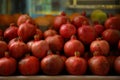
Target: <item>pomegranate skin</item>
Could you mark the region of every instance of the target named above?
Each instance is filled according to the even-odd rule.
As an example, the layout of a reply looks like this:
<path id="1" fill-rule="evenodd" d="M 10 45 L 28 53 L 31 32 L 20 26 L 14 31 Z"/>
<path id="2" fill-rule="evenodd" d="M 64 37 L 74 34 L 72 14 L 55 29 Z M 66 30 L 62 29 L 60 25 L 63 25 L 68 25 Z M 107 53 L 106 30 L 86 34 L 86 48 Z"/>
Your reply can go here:
<path id="1" fill-rule="evenodd" d="M 114 45 L 118 44 L 118 43 L 120 39 L 120 31 L 113 29 L 106 29 L 102 34 L 103 39 L 109 42 L 110 45 Z"/>
<path id="2" fill-rule="evenodd" d="M 36 57 L 32 56 L 28 56 L 24 58 L 19 61 L 19 70 L 22 75 L 34 75 L 38 73 L 40 69 L 39 62 L 39 61 Z"/>
<path id="3" fill-rule="evenodd" d="M 106 29 L 116 29 L 120 31 L 120 17 L 114 16 L 115 17 L 111 17 L 106 20 L 105 25 Z"/>
<path id="4" fill-rule="evenodd" d="M 24 42 L 20 41 L 17 41 L 15 42 L 9 46 L 10 55 L 15 58 L 17 59 L 22 57 L 27 51 L 28 53 L 28 48 L 26 44 Z"/>
<path id="5" fill-rule="evenodd" d="M 67 70 L 69 74 L 76 75 L 81 75 L 85 74 L 87 67 L 87 63 L 85 59 L 79 57 L 73 56 L 75 57 L 69 57 L 65 62 L 66 70 Z"/>
<path id="6" fill-rule="evenodd" d="M 31 47 L 32 53 L 34 56 L 41 59 L 47 55 L 47 51 L 49 50 L 49 46 L 47 42 L 43 40 L 39 40 L 41 41 L 37 41 L 33 43 Z"/>
<path id="7" fill-rule="evenodd" d="M 100 36 L 101 36 L 102 32 L 105 30 L 103 25 L 99 24 L 95 24 L 97 25 L 94 25 L 95 30 L 97 35 Z"/>
<path id="8" fill-rule="evenodd" d="M 69 23 L 65 24 L 63 24 L 60 28 L 59 32 L 61 36 L 65 38 L 69 38 L 73 35 L 76 34 L 76 30 L 75 26 Z"/>
<path id="9" fill-rule="evenodd" d="M 110 48 L 109 43 L 105 40 L 97 40 L 93 41 L 90 45 L 90 49 L 91 53 L 93 53 L 97 51 L 100 55 L 104 55 L 105 56 L 109 54 Z"/>
<path id="10" fill-rule="evenodd" d="M 13 58 L 9 57 L 4 57 L 0 59 L 0 75 L 5 76 L 9 76 L 14 74 L 16 70 L 17 65 L 17 61 Z"/>
<path id="11" fill-rule="evenodd" d="M 73 36 L 72 35 L 71 40 L 67 41 L 64 45 L 64 52 L 66 56 L 71 57 L 69 56 L 74 56 L 74 54 L 76 51 L 80 52 L 81 56 L 83 54 L 85 49 L 83 44 L 81 44 L 83 43 L 78 40 L 73 38 L 75 37 Z"/>
<path id="12" fill-rule="evenodd" d="M 74 17 L 74 19 L 72 20 L 72 24 L 75 25 L 75 26 L 77 29 L 83 25 L 85 21 L 88 26 L 89 24 L 89 20 L 84 16 L 78 16 Z"/>
<path id="13" fill-rule="evenodd" d="M 6 50 L 7 51 L 8 50 L 8 46 L 6 42 L 4 41 L 0 41 L 0 57 L 3 57 Z"/>
<path id="14" fill-rule="evenodd" d="M 59 73 L 63 70 L 64 66 L 64 62 L 62 58 L 58 55 L 50 54 L 52 55 L 49 55 L 43 58 L 41 62 L 41 68 L 43 72 L 44 73 L 48 75 L 56 75 L 61 74 Z"/>
<path id="15" fill-rule="evenodd" d="M 50 48 L 53 52 L 60 51 L 62 50 L 64 46 L 64 42 L 63 38 L 59 35 L 53 35 L 55 36 L 50 36 L 45 39 L 45 40 L 49 45 Z"/>
<path id="16" fill-rule="evenodd" d="M 57 31 L 56 31 L 52 29 L 48 29 L 50 30 L 46 30 L 43 34 L 44 35 L 44 39 L 45 39 L 50 36 L 53 36 L 57 34 Z"/>
<path id="17" fill-rule="evenodd" d="M 10 24 L 10 28 L 9 26 L 4 32 L 4 38 L 9 41 L 10 40 L 17 37 L 18 36 L 17 31 L 18 31 L 18 27 L 16 26 L 15 25 L 15 24 Z"/>
<path id="18" fill-rule="evenodd" d="M 119 73 L 120 75 L 120 56 L 119 56 L 115 59 L 114 64 L 114 68 L 118 75 Z"/>
<path id="19" fill-rule="evenodd" d="M 23 41 L 28 41 L 31 37 L 35 35 L 36 31 L 36 26 L 35 26 L 32 24 L 31 24 L 29 20 L 19 26 L 18 31 L 17 33 L 19 34 L 17 35 L 21 37 Z"/>
<path id="20" fill-rule="evenodd" d="M 79 40 L 80 40 L 85 44 L 89 44 L 96 39 L 97 36 L 96 33 L 95 29 L 91 26 L 87 25 L 83 25 L 83 26 L 78 28 L 78 36 Z"/>
<path id="21" fill-rule="evenodd" d="M 110 69 L 110 65 L 106 57 L 104 56 L 94 56 L 88 60 L 88 62 L 89 68 L 92 73 L 92 74 L 97 75 L 103 76 L 107 75 Z"/>

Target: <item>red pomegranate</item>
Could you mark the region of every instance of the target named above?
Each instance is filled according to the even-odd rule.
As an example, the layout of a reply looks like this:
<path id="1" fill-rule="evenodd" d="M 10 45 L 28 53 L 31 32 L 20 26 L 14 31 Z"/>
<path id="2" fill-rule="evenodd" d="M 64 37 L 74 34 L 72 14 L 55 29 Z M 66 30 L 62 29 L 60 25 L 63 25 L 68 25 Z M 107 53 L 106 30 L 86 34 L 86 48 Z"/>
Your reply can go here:
<path id="1" fill-rule="evenodd" d="M 105 40 L 101 40 L 100 38 L 96 38 L 98 39 L 94 41 L 90 44 L 90 49 L 91 53 L 93 53 L 97 51 L 100 55 L 105 55 L 105 56 L 109 54 L 110 48 L 109 43 Z"/>
<path id="2" fill-rule="evenodd" d="M 37 40 L 39 41 L 35 41 L 32 45 L 31 47 L 32 53 L 35 57 L 37 57 L 41 59 L 45 57 L 47 54 L 48 49 L 49 51 L 49 46 L 47 42 L 44 40 Z"/>
<path id="3" fill-rule="evenodd" d="M 54 54 L 50 54 L 48 55 L 41 60 L 41 68 L 43 72 L 44 73 L 48 75 L 56 75 L 61 74 L 59 73 L 63 70 L 64 66 L 64 63 L 62 59 L 59 55 Z"/>
<path id="4" fill-rule="evenodd" d="M 45 40 L 49 45 L 50 48 L 53 52 L 60 51 L 62 50 L 64 45 L 64 41 L 62 37 L 59 35 L 53 35 L 55 36 L 50 36 L 45 39 Z"/>
<path id="5" fill-rule="evenodd" d="M 68 58 L 65 62 L 66 69 L 69 74 L 76 75 L 82 75 L 86 73 L 87 67 L 87 63 L 85 59 L 81 57 L 80 58 L 80 53 L 79 52 L 75 52 L 75 56 L 72 56 Z"/>
<path id="6" fill-rule="evenodd" d="M 44 36 L 44 40 L 45 39 L 50 36 L 53 36 L 57 34 L 57 31 L 56 31 L 52 29 L 50 29 L 46 30 L 43 34 Z"/>
<path id="7" fill-rule="evenodd" d="M 29 41 L 28 43 L 27 41 L 28 51 L 31 52 L 31 48 L 33 43 L 35 42 L 33 41 Z"/>
<path id="8" fill-rule="evenodd" d="M 112 29 L 116 29 L 120 31 L 120 17 L 116 16 L 112 17 L 111 17 L 106 20 L 105 25 L 106 29 L 110 29 L 108 28 Z"/>
<path id="9" fill-rule="evenodd" d="M 118 44 L 118 43 L 120 39 L 120 31 L 113 29 L 106 29 L 102 34 L 103 39 L 109 42 L 110 45 L 114 45 Z"/>
<path id="10" fill-rule="evenodd" d="M 26 44 L 20 39 L 17 41 L 12 43 L 9 47 L 10 55 L 15 58 L 17 59 L 22 57 L 24 54 L 28 52 L 28 48 Z"/>
<path id="11" fill-rule="evenodd" d="M 102 32 L 105 30 L 103 25 L 99 24 L 97 24 L 93 26 L 95 29 L 97 35 L 100 36 L 101 36 Z"/>
<path id="12" fill-rule="evenodd" d="M 12 39 L 17 37 L 18 36 L 17 31 L 18 31 L 18 27 L 13 23 L 12 24 L 11 22 L 10 27 L 7 28 L 4 33 L 4 38 L 8 41 Z"/>
<path id="13" fill-rule="evenodd" d="M 73 35 L 76 34 L 76 29 L 74 25 L 73 26 L 70 22 L 66 22 L 68 23 L 61 25 L 59 32 L 62 37 L 65 38 L 69 38 Z"/>
<path id="14" fill-rule="evenodd" d="M 31 37 L 35 35 L 36 31 L 36 26 L 32 24 L 31 24 L 29 20 L 27 20 L 27 21 L 19 26 L 18 31 L 18 36 L 20 36 L 21 37 L 23 41 L 28 41 Z"/>
<path id="15" fill-rule="evenodd" d="M 83 25 L 85 21 L 87 25 L 88 23 L 89 25 L 89 20 L 84 16 L 77 16 L 73 18 L 72 22 L 73 26 L 74 24 L 77 29 Z"/>
<path id="16" fill-rule="evenodd" d="M 36 35 L 39 35 L 39 39 L 42 39 L 43 37 L 43 33 L 40 29 L 36 29 Z"/>
<path id="17" fill-rule="evenodd" d="M 28 15 L 27 14 L 23 14 L 21 15 L 20 15 L 17 21 L 17 25 L 19 26 L 24 23 L 28 20 L 30 20 L 30 22 L 34 24 L 34 20 Z"/>
<path id="18" fill-rule="evenodd" d="M 7 51 L 8 50 L 8 46 L 6 42 L 4 41 L 0 41 L 0 57 L 3 57 L 6 50 Z"/>
<path id="19" fill-rule="evenodd" d="M 92 74 L 97 75 L 103 76 L 108 74 L 109 70 L 110 70 L 110 65 L 106 57 L 104 56 L 100 56 L 99 53 L 96 55 L 94 53 L 94 56 L 88 60 L 88 64 L 89 68 L 92 73 Z"/>
<path id="20" fill-rule="evenodd" d="M 67 18 L 65 13 L 63 12 L 61 12 L 61 14 L 55 17 L 53 24 L 54 28 L 54 29 L 59 30 L 59 29 L 61 26 L 62 25 L 66 23 L 67 23 Z"/>
<path id="21" fill-rule="evenodd" d="M 120 56 L 119 56 L 115 59 L 114 64 L 114 68 L 117 73 L 120 74 Z"/>
<path id="22" fill-rule="evenodd" d="M 80 41 L 75 38 L 77 37 L 73 35 L 72 37 L 71 35 L 71 39 L 64 44 L 64 51 L 65 55 L 69 57 L 70 56 L 74 56 L 74 54 L 76 51 L 80 52 L 81 56 L 83 54 L 85 49 L 84 46 L 81 41 Z"/>
<path id="23" fill-rule="evenodd" d="M 12 39 L 8 42 L 8 49 L 10 45 L 19 40 L 19 38 L 17 37 Z"/>
<path id="24" fill-rule="evenodd" d="M 80 40 L 85 44 L 89 44 L 96 39 L 96 32 L 94 28 L 92 27 L 94 26 L 87 25 L 83 25 L 83 26 L 78 28 L 78 36 L 79 40 Z"/>
<path id="25" fill-rule="evenodd" d="M 20 73 L 23 75 L 34 75 L 38 73 L 40 68 L 39 63 L 39 61 L 36 57 L 32 56 L 28 55 L 30 56 L 27 55 L 27 56 L 19 61 L 19 65 L 18 65 Z"/>
<path id="26" fill-rule="evenodd" d="M 14 74 L 16 70 L 17 64 L 17 62 L 14 58 L 10 57 L 8 52 L 5 52 L 5 56 L 1 58 L 0 59 L 0 75 L 3 76 L 9 76 Z"/>

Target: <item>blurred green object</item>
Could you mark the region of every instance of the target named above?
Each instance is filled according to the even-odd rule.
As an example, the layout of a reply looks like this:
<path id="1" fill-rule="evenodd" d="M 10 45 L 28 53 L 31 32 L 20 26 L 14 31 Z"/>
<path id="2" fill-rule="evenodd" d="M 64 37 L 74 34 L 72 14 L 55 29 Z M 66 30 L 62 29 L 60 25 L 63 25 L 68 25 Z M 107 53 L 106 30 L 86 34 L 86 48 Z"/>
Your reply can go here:
<path id="1" fill-rule="evenodd" d="M 93 10 L 90 16 L 91 17 L 91 21 L 94 23 L 95 22 L 99 22 L 100 24 L 104 24 L 105 20 L 106 22 L 107 17 L 107 13 L 101 10 L 97 9 L 95 10 Z"/>

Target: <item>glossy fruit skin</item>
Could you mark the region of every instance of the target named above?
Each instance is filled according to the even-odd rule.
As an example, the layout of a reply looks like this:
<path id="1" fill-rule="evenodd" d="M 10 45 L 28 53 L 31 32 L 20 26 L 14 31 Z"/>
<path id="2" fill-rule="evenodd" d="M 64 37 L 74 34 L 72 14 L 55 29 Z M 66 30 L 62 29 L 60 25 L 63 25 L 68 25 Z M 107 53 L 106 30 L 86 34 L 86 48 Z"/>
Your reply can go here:
<path id="1" fill-rule="evenodd" d="M 27 41 L 28 51 L 31 52 L 31 48 L 33 43 L 35 42 L 33 41 L 29 41 L 28 43 Z"/>
<path id="2" fill-rule="evenodd" d="M 87 63 L 85 59 L 83 58 L 78 57 L 74 56 L 70 57 L 65 61 L 65 63 L 66 69 L 69 74 L 74 75 L 82 75 L 86 73 L 87 67 Z"/>
<path id="3" fill-rule="evenodd" d="M 89 68 L 93 75 L 96 75 L 103 76 L 107 75 L 110 69 L 110 65 L 106 57 L 104 56 L 94 56 L 88 60 L 88 64 Z"/>
<path id="4" fill-rule="evenodd" d="M 30 23 L 29 19 L 28 21 L 27 21 L 19 26 L 18 31 L 17 33 L 19 34 L 17 35 L 21 37 L 23 41 L 28 41 L 31 37 L 35 35 L 36 31 L 36 26 Z"/>
<path id="5" fill-rule="evenodd" d="M 67 17 L 66 16 L 61 14 L 61 15 L 56 16 L 53 23 L 54 29 L 58 31 L 60 29 L 61 25 L 68 23 L 67 22 Z"/>
<path id="6" fill-rule="evenodd" d="M 17 37 L 18 36 L 17 31 L 18 31 L 18 27 L 16 26 L 14 25 L 16 24 L 10 24 L 10 28 L 9 26 L 4 32 L 4 38 L 8 41 L 12 39 Z"/>
<path id="7" fill-rule="evenodd" d="M 40 29 L 36 29 L 36 33 L 35 34 L 39 35 L 39 39 L 40 41 L 43 37 L 43 33 Z"/>
<path id="8" fill-rule="evenodd" d="M 71 36 L 76 34 L 76 30 L 75 26 L 69 23 L 65 23 L 67 24 L 64 24 L 61 26 L 59 31 L 60 35 L 64 38 L 70 38 Z"/>
<path id="9" fill-rule="evenodd" d="M 76 29 L 78 29 L 80 27 L 84 24 L 85 21 L 87 25 L 88 23 L 89 25 L 89 20 L 84 16 L 78 16 L 74 17 L 74 19 L 72 20 L 72 24 L 75 25 Z"/>
<path id="10" fill-rule="evenodd" d="M 54 29 L 50 29 L 46 30 L 43 34 L 44 38 L 45 39 L 50 36 L 53 36 L 57 34 L 57 31 L 53 30 Z"/>
<path id="11" fill-rule="evenodd" d="M 26 44 L 24 42 L 17 40 L 19 41 L 17 41 L 13 43 L 9 46 L 10 55 L 15 58 L 18 59 L 22 57 L 27 51 L 28 53 L 28 48 Z"/>
<path id="12" fill-rule="evenodd" d="M 102 32 L 105 30 L 104 26 L 100 24 L 95 24 L 97 25 L 94 25 L 95 30 L 97 35 L 100 36 L 101 36 Z"/>
<path id="13" fill-rule="evenodd" d="M 6 50 L 7 51 L 8 50 L 8 46 L 6 42 L 4 41 L 0 41 L 0 57 L 3 57 Z"/>
<path id="14" fill-rule="evenodd" d="M 97 51 L 100 55 L 104 55 L 104 56 L 108 55 L 110 50 L 110 46 L 108 42 L 105 40 L 98 40 L 100 39 L 93 41 L 90 45 L 90 49 L 91 53 L 93 53 Z"/>
<path id="15" fill-rule="evenodd" d="M 87 25 L 83 25 L 82 27 L 78 28 L 78 36 L 79 40 L 80 40 L 85 44 L 89 44 L 96 39 L 96 35 L 97 37 L 95 29 L 91 26 Z"/>
<path id="16" fill-rule="evenodd" d="M 120 75 L 120 56 L 118 56 L 115 60 L 114 64 L 114 68 L 118 75 L 119 73 Z"/>
<path id="17" fill-rule="evenodd" d="M 76 51 L 80 52 L 81 56 L 83 54 L 85 49 L 83 43 L 75 38 L 74 37 L 73 35 L 71 38 L 71 39 L 64 44 L 64 52 L 67 57 L 74 56 L 74 54 Z"/>
<path id="18" fill-rule="evenodd" d="M 106 20 L 105 25 L 106 29 L 110 29 L 108 28 L 112 29 L 116 29 L 120 31 L 120 17 L 114 16 L 115 17 L 111 17 Z"/>
<path id="19" fill-rule="evenodd" d="M 28 20 L 29 20 L 33 23 L 34 23 L 33 19 L 28 15 L 26 14 L 22 14 L 24 15 L 21 15 L 18 17 L 17 24 L 19 26 L 24 23 Z"/>
<path id="20" fill-rule="evenodd" d="M 19 70 L 22 75 L 36 75 L 39 71 L 40 69 L 39 62 L 38 58 L 37 58 L 33 56 L 26 56 L 26 57 L 22 59 L 19 61 L 19 65 L 17 66 L 19 66 Z"/>
<path id="21" fill-rule="evenodd" d="M 17 62 L 14 58 L 10 57 L 2 57 L 4 58 L 0 58 L 0 75 L 3 76 L 9 76 L 14 74 L 16 70 L 17 66 Z"/>
<path id="22" fill-rule="evenodd" d="M 64 62 L 62 58 L 58 55 L 54 54 L 51 54 L 45 57 L 41 60 L 41 68 L 44 74 L 51 75 L 56 75 L 61 74 L 59 73 L 63 70 L 64 66 Z"/>
<path id="23" fill-rule="evenodd" d="M 39 40 L 41 41 L 37 41 L 33 43 L 31 47 L 32 53 L 34 56 L 41 59 L 47 55 L 47 51 L 49 50 L 49 46 L 47 42 L 44 40 Z"/>
<path id="24" fill-rule="evenodd" d="M 8 49 L 10 45 L 19 40 L 17 39 L 19 38 L 15 38 L 11 39 L 8 43 Z"/>
<path id="25" fill-rule="evenodd" d="M 50 36 L 45 39 L 45 40 L 49 45 L 50 48 L 53 52 L 60 51 L 62 50 L 64 45 L 64 41 L 62 37 L 63 36 L 57 35 L 53 35 L 55 36 Z"/>
<path id="26" fill-rule="evenodd" d="M 118 44 L 118 43 L 120 39 L 120 31 L 113 29 L 106 29 L 102 34 L 103 39 L 109 42 L 110 45 L 114 45 Z"/>

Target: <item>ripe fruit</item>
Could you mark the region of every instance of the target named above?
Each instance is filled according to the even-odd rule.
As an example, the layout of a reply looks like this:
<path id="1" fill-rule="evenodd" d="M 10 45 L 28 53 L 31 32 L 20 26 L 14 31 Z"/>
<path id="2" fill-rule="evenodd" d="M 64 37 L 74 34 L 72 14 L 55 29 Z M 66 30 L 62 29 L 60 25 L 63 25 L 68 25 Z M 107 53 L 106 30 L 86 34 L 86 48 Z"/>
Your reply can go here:
<path id="1" fill-rule="evenodd" d="M 0 41 L 0 57 L 3 57 L 6 50 L 7 51 L 8 50 L 8 46 L 6 42 L 4 41 Z"/>
<path id="2" fill-rule="evenodd" d="M 114 68 L 117 73 L 120 74 L 120 56 L 119 56 L 115 59 L 114 64 Z"/>

